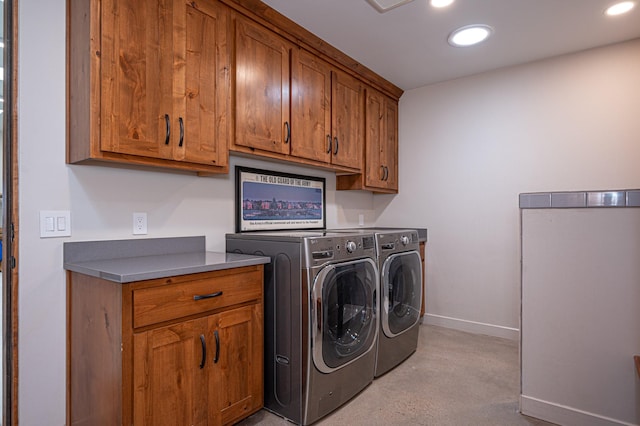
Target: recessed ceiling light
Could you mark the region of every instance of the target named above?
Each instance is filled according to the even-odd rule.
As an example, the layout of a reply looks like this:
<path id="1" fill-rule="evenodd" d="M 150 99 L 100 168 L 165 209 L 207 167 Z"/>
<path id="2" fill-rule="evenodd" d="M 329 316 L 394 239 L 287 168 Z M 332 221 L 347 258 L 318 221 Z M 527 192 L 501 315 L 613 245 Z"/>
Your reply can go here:
<path id="1" fill-rule="evenodd" d="M 457 29 L 451 33 L 448 39 L 449 44 L 455 47 L 464 47 L 477 44 L 487 39 L 493 31 L 492 27 L 485 25 L 469 25 Z"/>
<path id="2" fill-rule="evenodd" d="M 605 14 L 609 16 L 614 16 L 623 14 L 628 12 L 635 7 L 635 3 L 632 1 L 623 1 L 610 6 L 605 10 Z"/>
<path id="3" fill-rule="evenodd" d="M 430 2 L 431 6 L 437 8 L 441 8 L 446 7 L 450 5 L 455 1 L 453 0 L 431 0 Z"/>

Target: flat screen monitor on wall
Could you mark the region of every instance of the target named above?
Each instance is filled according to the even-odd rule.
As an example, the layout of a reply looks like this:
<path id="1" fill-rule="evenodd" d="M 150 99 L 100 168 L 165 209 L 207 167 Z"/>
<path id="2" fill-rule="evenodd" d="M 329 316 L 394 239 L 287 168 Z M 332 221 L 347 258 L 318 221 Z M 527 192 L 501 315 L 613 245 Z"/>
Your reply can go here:
<path id="1" fill-rule="evenodd" d="M 303 230 L 324 229 L 326 225 L 325 188 L 326 183 L 324 178 L 283 173 L 236 166 L 236 195 L 235 199 L 236 217 L 236 232 L 279 230 Z"/>

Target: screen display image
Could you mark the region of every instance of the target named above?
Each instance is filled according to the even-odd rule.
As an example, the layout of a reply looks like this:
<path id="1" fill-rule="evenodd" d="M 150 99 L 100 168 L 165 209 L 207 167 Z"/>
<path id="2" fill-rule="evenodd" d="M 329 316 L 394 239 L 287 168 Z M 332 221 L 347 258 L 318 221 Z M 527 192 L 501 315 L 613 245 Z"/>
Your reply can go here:
<path id="1" fill-rule="evenodd" d="M 325 180 L 321 178 L 283 174 L 255 169 L 237 168 L 237 180 L 236 184 L 237 196 L 237 231 L 315 229 L 325 228 Z"/>

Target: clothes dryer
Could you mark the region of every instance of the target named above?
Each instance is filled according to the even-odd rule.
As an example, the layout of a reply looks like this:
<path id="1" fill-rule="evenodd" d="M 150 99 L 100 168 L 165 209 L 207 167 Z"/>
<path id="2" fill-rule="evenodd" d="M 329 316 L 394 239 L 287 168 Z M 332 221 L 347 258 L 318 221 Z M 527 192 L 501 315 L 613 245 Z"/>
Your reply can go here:
<path id="1" fill-rule="evenodd" d="M 376 242 L 376 256 L 379 274 L 380 310 L 380 327 L 378 335 L 375 377 L 379 377 L 401 363 L 417 350 L 421 304 L 423 299 L 422 286 L 422 265 L 419 249 L 419 231 L 411 229 L 374 228 L 356 229 L 332 229 L 331 232 L 374 234 Z"/>
<path id="2" fill-rule="evenodd" d="M 418 342 L 420 311 L 422 300 L 422 264 L 419 251 L 418 232 L 413 230 L 402 230 L 392 231 L 375 231 L 377 251 L 377 258 L 380 275 L 380 327 L 378 338 L 375 377 L 378 377 L 400 364 L 407 358 L 416 351 Z"/>
<path id="3" fill-rule="evenodd" d="M 226 235 L 226 251 L 269 256 L 272 262 L 265 266 L 265 301 L 264 306 L 265 330 L 265 408 L 293 422 L 304 425 L 311 424 L 337 408 L 356 395 L 372 382 L 375 370 L 377 337 L 379 328 L 378 313 L 379 296 L 378 285 L 379 277 L 376 260 L 375 237 L 371 234 L 332 233 L 321 231 L 294 232 L 281 231 Z"/>

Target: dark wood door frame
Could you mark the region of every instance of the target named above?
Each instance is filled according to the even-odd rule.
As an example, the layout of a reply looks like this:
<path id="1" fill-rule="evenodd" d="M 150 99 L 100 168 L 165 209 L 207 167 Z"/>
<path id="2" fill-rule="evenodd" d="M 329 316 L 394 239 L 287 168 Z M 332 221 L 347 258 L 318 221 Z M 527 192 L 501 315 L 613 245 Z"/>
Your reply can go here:
<path id="1" fill-rule="evenodd" d="M 3 353 L 2 377 L 3 395 L 2 425 L 18 425 L 18 280 L 18 197 L 17 126 L 17 40 L 18 0 L 4 1 L 4 79 L 3 132 L 3 174 L 2 185 L 3 209 L 2 232 L 3 252 L 2 263 L 3 275 L 2 297 L 3 309 L 2 321 Z"/>

